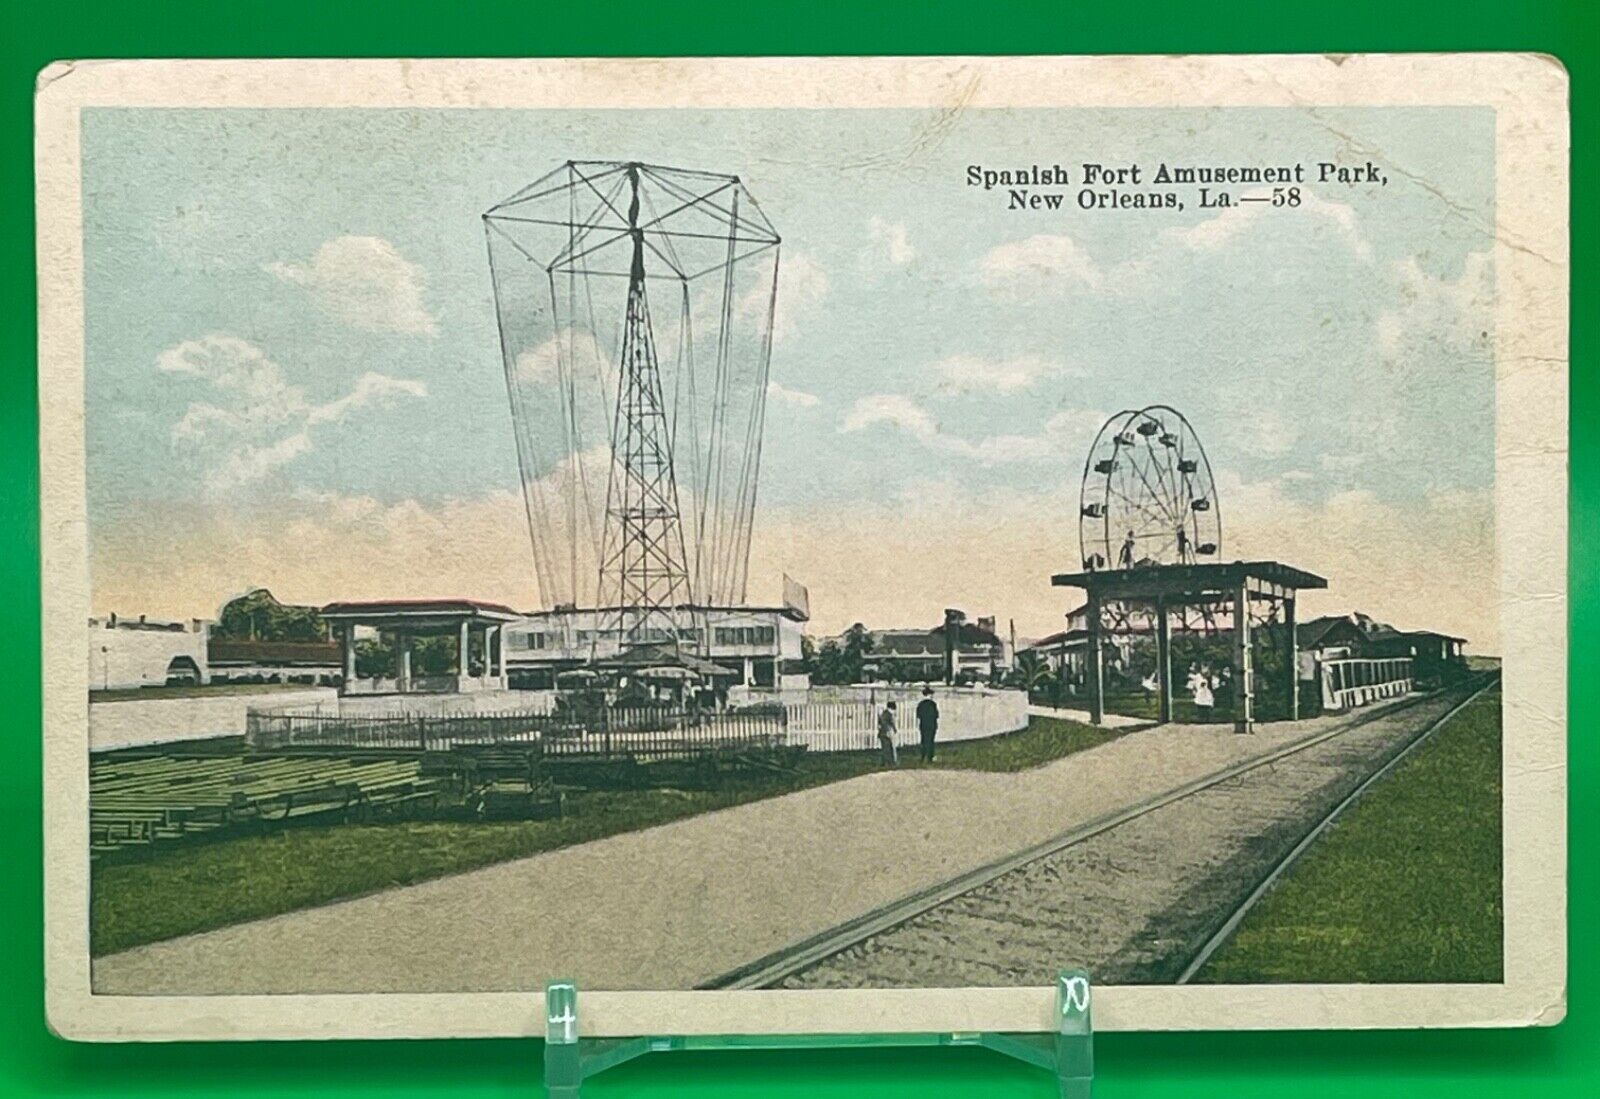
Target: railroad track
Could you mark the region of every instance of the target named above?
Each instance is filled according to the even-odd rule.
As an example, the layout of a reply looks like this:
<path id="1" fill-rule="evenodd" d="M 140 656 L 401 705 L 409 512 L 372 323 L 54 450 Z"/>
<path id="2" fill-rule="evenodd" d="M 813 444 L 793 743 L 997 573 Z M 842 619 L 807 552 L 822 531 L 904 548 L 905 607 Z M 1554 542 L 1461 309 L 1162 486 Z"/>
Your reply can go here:
<path id="1" fill-rule="evenodd" d="M 1320 819 L 1272 868 L 1246 897 L 1222 922 L 1190 960 L 1177 979 L 1178 984 L 1189 984 L 1217 951 L 1230 940 L 1247 915 L 1316 840 L 1372 787 L 1418 749 L 1458 713 L 1498 682 L 1498 673 L 1487 673 L 1484 681 L 1445 714 L 1427 726 L 1386 762 L 1363 781 Z"/>
<path id="2" fill-rule="evenodd" d="M 1252 773 L 1407 711 L 1459 695 L 1457 703 L 1414 735 L 1377 770 L 1319 820 L 1257 884 L 1241 904 L 1229 904 L 1227 916 L 1213 926 L 1181 974 L 1187 981 L 1232 933 L 1247 912 L 1318 835 L 1364 791 L 1499 677 L 1493 672 L 1463 684 L 1401 701 L 1307 736 L 1257 758 L 1236 764 L 1086 823 L 1043 842 L 886 905 L 700 984 L 704 989 L 745 989 L 774 987 L 792 977 L 826 965 L 831 959 L 921 918 L 977 904 L 970 895 L 992 885 L 1021 878 L 1056 859 L 1157 812 L 1200 794 L 1239 783 Z"/>

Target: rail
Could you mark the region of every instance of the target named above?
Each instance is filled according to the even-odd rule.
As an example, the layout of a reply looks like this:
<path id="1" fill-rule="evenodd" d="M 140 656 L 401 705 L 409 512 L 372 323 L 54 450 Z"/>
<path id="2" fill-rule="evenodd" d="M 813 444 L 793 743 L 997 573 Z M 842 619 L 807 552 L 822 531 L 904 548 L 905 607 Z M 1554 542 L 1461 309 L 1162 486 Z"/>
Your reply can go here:
<path id="1" fill-rule="evenodd" d="M 864 941 L 978 889 L 1003 876 L 1198 793 L 1222 785 L 1347 733 L 1368 723 L 1402 712 L 1457 689 L 1450 686 L 1434 692 L 1414 695 L 1318 731 L 1258 757 L 1234 764 L 1128 807 L 1109 813 L 1043 842 L 893 902 L 701 983 L 698 988 L 735 990 L 772 987 L 785 978 L 809 968 Z"/>

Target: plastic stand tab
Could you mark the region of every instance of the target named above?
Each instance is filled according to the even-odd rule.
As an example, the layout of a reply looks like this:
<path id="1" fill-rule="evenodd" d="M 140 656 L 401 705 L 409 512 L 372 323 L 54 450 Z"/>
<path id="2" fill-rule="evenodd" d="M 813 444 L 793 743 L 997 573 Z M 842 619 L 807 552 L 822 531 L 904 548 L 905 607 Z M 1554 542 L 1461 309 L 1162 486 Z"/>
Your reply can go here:
<path id="1" fill-rule="evenodd" d="M 1084 970 L 1061 970 L 1056 985 L 1055 1033 L 1012 1033 L 988 1032 L 877 1034 L 770 1035 L 699 1035 L 608 1039 L 579 1037 L 578 991 L 573 981 L 552 982 L 546 986 L 546 1038 L 543 1069 L 548 1099 L 579 1099 L 583 1079 L 648 1053 L 681 1050 L 774 1049 L 891 1046 L 979 1046 L 1050 1071 L 1058 1077 L 1062 1099 L 1090 1099 L 1093 1075 L 1093 1040 L 1090 978 Z"/>

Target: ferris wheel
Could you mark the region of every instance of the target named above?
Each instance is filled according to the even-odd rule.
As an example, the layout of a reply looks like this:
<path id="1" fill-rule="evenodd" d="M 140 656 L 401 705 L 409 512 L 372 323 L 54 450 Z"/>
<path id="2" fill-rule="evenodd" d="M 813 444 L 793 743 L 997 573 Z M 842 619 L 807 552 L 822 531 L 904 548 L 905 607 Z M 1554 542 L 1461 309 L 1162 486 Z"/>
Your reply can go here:
<path id="1" fill-rule="evenodd" d="M 1167 405 L 1154 405 L 1138 410 L 1125 410 L 1109 418 L 1097 435 L 1086 462 L 1081 483 L 1079 529 L 1084 571 L 1192 564 L 1218 559 L 1221 552 L 1221 518 L 1210 464 L 1196 433 L 1183 415 Z"/>

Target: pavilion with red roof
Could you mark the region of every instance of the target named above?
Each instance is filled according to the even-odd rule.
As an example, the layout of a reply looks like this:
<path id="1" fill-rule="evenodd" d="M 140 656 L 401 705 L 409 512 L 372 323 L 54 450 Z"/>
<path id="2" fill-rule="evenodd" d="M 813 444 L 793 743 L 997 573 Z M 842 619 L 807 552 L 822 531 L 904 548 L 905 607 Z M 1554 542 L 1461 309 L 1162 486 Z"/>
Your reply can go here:
<path id="1" fill-rule="evenodd" d="M 464 693 L 485 690 L 504 690 L 508 686 L 504 644 L 504 626 L 522 616 L 504 605 L 467 599 L 410 599 L 331 603 L 321 608 L 321 615 L 339 634 L 342 645 L 343 675 L 342 694 Z M 444 675 L 414 675 L 412 668 L 412 640 L 428 636 L 452 636 L 458 639 L 455 672 Z M 392 674 L 361 678 L 356 675 L 356 637 L 358 628 L 373 630 L 392 639 L 395 658 Z M 475 647 L 482 660 L 475 674 L 470 659 Z"/>

